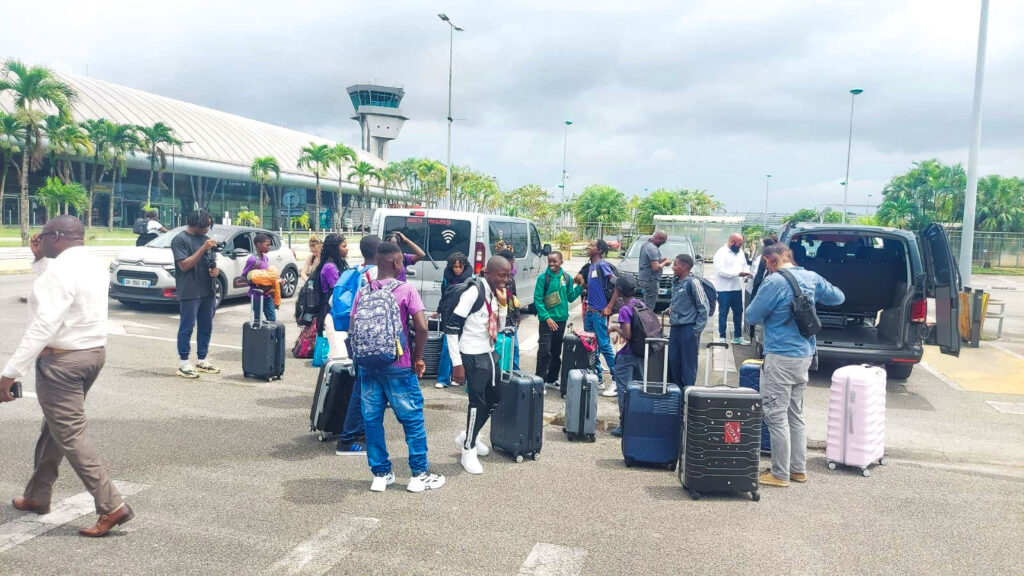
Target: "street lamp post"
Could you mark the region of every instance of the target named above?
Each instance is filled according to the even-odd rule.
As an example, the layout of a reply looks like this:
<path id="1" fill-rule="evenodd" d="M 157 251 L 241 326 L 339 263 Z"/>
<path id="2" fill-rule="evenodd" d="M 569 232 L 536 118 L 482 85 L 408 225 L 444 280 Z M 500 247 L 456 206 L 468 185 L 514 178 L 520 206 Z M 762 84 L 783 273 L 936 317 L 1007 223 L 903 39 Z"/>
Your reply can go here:
<path id="1" fill-rule="evenodd" d="M 854 104 L 856 96 L 863 93 L 863 89 L 850 89 L 851 99 L 851 108 L 849 128 L 848 149 L 846 167 L 846 177 L 844 181 L 843 209 L 842 222 L 847 223 L 847 211 L 848 189 L 850 164 L 850 160 L 852 145 L 853 117 L 854 111 Z"/>
<path id="2" fill-rule="evenodd" d="M 766 178 L 766 184 L 765 199 L 763 217 L 763 227 L 766 235 L 768 231 L 768 218 L 767 214 L 768 212 L 769 190 L 769 182 L 772 175 L 767 173 Z"/>
<path id="3" fill-rule="evenodd" d="M 959 262 L 960 274 L 964 286 L 969 286 L 971 282 L 977 190 L 977 168 L 981 137 L 982 103 L 987 36 L 987 25 L 989 0 L 982 0 L 976 61 L 976 70 L 972 110 L 973 128 L 968 160 L 967 181 Z"/>
<path id="4" fill-rule="evenodd" d="M 464 29 L 455 25 L 445 13 L 438 14 L 439 18 L 450 26 L 450 40 L 449 63 L 448 88 L 447 129 L 447 158 L 446 181 L 446 193 L 451 202 L 452 176 L 451 149 L 452 122 L 453 124 L 452 109 L 453 53 L 454 31 L 464 31 Z"/>
<path id="5" fill-rule="evenodd" d="M 176 205 L 176 189 L 175 184 L 176 180 L 175 169 L 175 150 L 176 146 L 179 150 L 184 145 L 194 143 L 193 141 L 182 141 L 171 145 L 172 165 L 172 184 L 171 188 L 172 196 L 171 218 L 172 228 L 177 226 L 177 220 L 175 215 Z"/>
<path id="6" fill-rule="evenodd" d="M 561 198 L 560 202 L 564 208 L 565 198 L 565 193 L 567 174 L 567 133 L 568 127 L 574 123 L 569 120 L 564 121 L 563 146 L 563 164 L 561 176 Z"/>
<path id="7" fill-rule="evenodd" d="M 870 205 L 871 194 L 867 194 L 867 201 L 865 207 L 865 215 L 866 217 L 869 213 Z"/>

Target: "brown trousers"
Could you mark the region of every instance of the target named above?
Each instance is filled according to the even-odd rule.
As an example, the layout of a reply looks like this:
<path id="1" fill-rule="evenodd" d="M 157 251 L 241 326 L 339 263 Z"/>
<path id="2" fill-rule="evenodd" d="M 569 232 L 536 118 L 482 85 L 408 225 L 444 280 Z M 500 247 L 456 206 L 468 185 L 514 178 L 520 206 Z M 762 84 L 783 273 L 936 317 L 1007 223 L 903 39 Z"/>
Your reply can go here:
<path id="1" fill-rule="evenodd" d="M 122 506 L 123 497 L 112 483 L 101 463 L 97 454 L 86 438 L 85 397 L 105 364 L 105 348 L 91 349 L 38 357 L 36 364 L 36 392 L 44 417 L 41 433 L 35 449 L 34 472 L 25 489 L 24 497 L 43 504 L 51 502 L 53 485 L 57 481 L 59 465 L 65 457 L 95 500 L 97 514 L 107 514 Z"/>

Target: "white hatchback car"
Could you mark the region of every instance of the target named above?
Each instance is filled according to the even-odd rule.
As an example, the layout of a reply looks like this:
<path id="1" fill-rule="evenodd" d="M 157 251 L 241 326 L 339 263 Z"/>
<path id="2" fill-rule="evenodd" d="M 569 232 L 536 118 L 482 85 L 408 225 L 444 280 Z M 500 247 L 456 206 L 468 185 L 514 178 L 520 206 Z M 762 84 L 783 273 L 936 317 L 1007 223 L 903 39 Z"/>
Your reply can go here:
<path id="1" fill-rule="evenodd" d="M 174 262 L 170 246 L 173 238 L 184 231 L 185 227 L 178 227 L 156 238 L 145 246 L 129 248 L 110 264 L 110 297 L 123 303 L 171 303 L 177 301 Z M 216 225 L 209 231 L 209 237 L 223 244 L 217 255 L 217 265 L 221 272 L 219 277 L 215 279 L 217 286 L 216 296 L 218 305 L 225 298 L 245 297 L 248 292 L 248 283 L 241 273 L 247 259 L 252 252 L 256 234 L 265 233 L 272 238 L 272 247 L 268 255 L 270 265 L 278 269 L 285 281 L 282 287 L 282 296 L 288 298 L 294 295 L 298 281 L 298 270 L 294 252 L 284 245 L 280 236 L 273 232 L 256 228 Z"/>

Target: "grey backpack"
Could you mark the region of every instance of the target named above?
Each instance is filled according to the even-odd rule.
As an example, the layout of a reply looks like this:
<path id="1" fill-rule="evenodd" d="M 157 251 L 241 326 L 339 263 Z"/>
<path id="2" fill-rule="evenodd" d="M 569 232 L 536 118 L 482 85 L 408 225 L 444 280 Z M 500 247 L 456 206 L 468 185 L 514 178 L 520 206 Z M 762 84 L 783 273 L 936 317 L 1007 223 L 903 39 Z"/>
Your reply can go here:
<path id="1" fill-rule="evenodd" d="M 400 356 L 400 349 L 404 352 L 406 344 L 402 343 L 403 332 L 399 306 L 393 292 L 403 283 L 394 280 L 374 290 L 371 283 L 364 285 L 360 290 L 359 300 L 350 323 L 350 338 L 353 362 L 358 365 L 370 367 L 381 367 L 390 365 L 397 361 Z"/>

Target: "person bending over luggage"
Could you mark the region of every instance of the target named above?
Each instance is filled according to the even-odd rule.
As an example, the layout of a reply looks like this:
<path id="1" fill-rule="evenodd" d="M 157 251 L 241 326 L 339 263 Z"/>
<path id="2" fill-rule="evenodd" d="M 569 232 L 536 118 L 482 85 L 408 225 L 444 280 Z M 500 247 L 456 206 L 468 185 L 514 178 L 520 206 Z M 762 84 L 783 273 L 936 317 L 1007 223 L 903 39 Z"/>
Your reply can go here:
<path id="1" fill-rule="evenodd" d="M 473 275 L 467 256 L 461 252 L 454 252 L 448 258 L 441 285 L 442 295 L 450 289 L 464 282 Z M 446 340 L 442 334 L 441 354 L 439 362 L 436 388 L 447 388 L 451 383 L 452 362 L 447 347 Z M 435 312 L 431 317 L 440 322 L 439 315 Z"/>
<path id="2" fill-rule="evenodd" d="M 300 275 L 300 284 L 305 282 L 305 280 L 309 278 L 310 274 L 318 268 L 320 262 L 323 243 L 319 236 L 315 235 L 311 235 L 308 241 L 309 250 L 309 254 L 304 263 Z"/>
<path id="3" fill-rule="evenodd" d="M 259 286 L 250 282 L 248 295 L 252 302 L 254 321 L 259 321 L 261 310 L 265 321 L 276 322 L 276 311 L 279 306 L 273 298 L 273 287 Z M 267 270 L 269 266 L 269 259 L 267 255 L 272 247 L 272 239 L 268 234 L 258 233 L 255 237 L 254 243 L 256 251 L 247 260 L 242 271 L 242 276 L 248 278 L 250 273 L 254 270 Z"/>
<path id="4" fill-rule="evenodd" d="M 534 298 L 539 325 L 539 336 L 537 357 L 536 374 L 543 379 L 546 385 L 553 385 L 558 379 L 560 374 L 563 339 L 569 315 L 569 305 L 579 297 L 583 290 L 582 286 L 573 283 L 568 273 L 562 270 L 563 256 L 559 251 L 553 251 L 547 257 L 548 267 L 544 274 L 536 280 Z"/>
<path id="5" fill-rule="evenodd" d="M 466 427 L 456 438 L 456 442 L 461 448 L 461 465 L 470 474 L 482 474 L 483 470 L 477 455 L 487 455 L 490 449 L 477 437 L 500 398 L 499 375 L 499 363 L 494 347 L 499 327 L 504 325 L 507 313 L 507 298 L 505 287 L 509 279 L 511 267 L 506 259 L 500 256 L 493 256 L 488 260 L 484 273 L 484 280 L 465 290 L 454 309 L 450 323 L 444 327 L 453 367 L 452 380 L 459 383 L 466 382 L 469 399 Z"/>
<path id="6" fill-rule="evenodd" d="M 605 259 L 608 252 L 608 247 L 604 240 L 593 240 L 588 245 L 588 254 L 590 261 L 581 270 L 575 281 L 585 286 L 586 300 L 584 318 L 584 329 L 595 334 L 598 344 L 599 355 L 594 363 L 599 382 L 602 381 L 602 368 L 600 360 L 603 355 L 610 374 L 613 373 L 615 356 L 608 333 L 608 318 L 613 312 L 614 302 L 619 298 L 619 294 L 613 291 L 614 287 L 608 285 L 615 276 L 611 266 Z M 611 293 L 611 299 L 605 291 L 607 287 Z M 614 382 L 608 386 L 615 387 Z"/>
<path id="7" fill-rule="evenodd" d="M 624 343 L 616 356 L 613 377 L 616 388 L 620 418 L 619 425 L 609 432 L 612 436 L 622 438 L 622 424 L 624 417 L 624 400 L 627 387 L 632 381 L 640 380 L 644 377 L 643 370 L 643 359 L 635 355 L 633 351 L 633 340 L 640 336 L 632 333 L 631 324 L 639 301 L 634 297 L 636 286 L 631 277 L 625 276 L 617 279 L 616 286 L 625 303 L 621 307 L 618 316 L 618 326 L 610 328 L 609 333 L 618 334 Z"/>
<path id="8" fill-rule="evenodd" d="M 396 231 L 386 237 L 386 240 L 394 243 L 399 246 L 403 244 L 409 247 L 412 252 L 411 254 L 403 254 L 402 259 L 402 265 L 397 276 L 398 281 L 406 282 L 406 268 L 418 262 L 426 257 L 425 252 L 402 232 Z"/>
<path id="9" fill-rule="evenodd" d="M 673 271 L 674 276 L 670 307 L 669 357 L 672 380 L 682 390 L 695 384 L 698 367 L 698 351 L 701 333 L 706 326 L 710 307 L 701 281 L 690 273 L 695 261 L 687 254 L 679 254 L 674 258 Z"/>
<path id="10" fill-rule="evenodd" d="M 412 285 L 396 280 L 397 273 L 402 267 L 402 253 L 396 244 L 385 242 L 376 247 L 377 278 L 359 290 L 353 303 L 351 333 L 353 340 L 353 360 L 358 368 L 362 413 L 365 429 L 368 462 L 373 476 L 371 491 L 383 492 L 395 479 L 387 449 L 384 427 L 384 414 L 388 404 L 392 407 L 396 419 L 402 424 L 409 453 L 411 476 L 407 489 L 415 493 L 442 488 L 446 478 L 429 470 L 423 408 L 423 399 L 418 380 L 425 368 L 421 353 L 427 341 L 427 322 L 421 297 Z M 389 365 L 381 366 L 370 365 L 362 355 L 362 341 L 369 341 L 390 323 L 400 336 L 398 343 L 392 342 L 392 353 L 397 343 L 397 359 Z M 409 319 L 415 323 L 416 346 L 409 346 Z M 377 298 L 374 294 L 390 289 L 392 298 Z M 367 302 L 366 310 L 359 310 L 362 302 Z"/>
<path id="11" fill-rule="evenodd" d="M 221 370 L 212 365 L 207 359 L 216 304 L 215 292 L 220 271 L 217 266 L 216 253 L 218 242 L 206 236 L 213 224 L 210 214 L 203 210 L 192 212 L 186 219 L 187 229 L 172 240 L 171 249 L 175 264 L 175 281 L 180 310 L 177 346 L 180 362 L 176 375 L 189 379 L 198 379 L 199 373 L 218 374 Z M 197 364 L 195 368 L 189 363 L 191 338 L 194 329 L 197 329 Z"/>
<path id="12" fill-rule="evenodd" d="M 815 353 L 815 338 L 802 336 L 793 317 L 794 292 L 785 275 L 791 274 L 804 294 L 812 298 L 814 302 L 829 305 L 840 305 L 845 299 L 843 292 L 816 273 L 795 265 L 791 248 L 781 243 L 776 243 L 763 250 L 763 262 L 769 272 L 747 310 L 747 320 L 751 325 L 762 324 L 764 328 L 764 356 L 760 386 L 763 398 L 764 420 L 770 431 L 772 467 L 760 474 L 759 483 L 786 488 L 790 481 L 806 482 L 806 432 L 802 415 L 803 397 L 808 381 L 808 372 Z"/>
<path id="13" fill-rule="evenodd" d="M 506 290 L 508 301 L 508 312 L 505 326 L 513 328 L 513 359 L 512 368 L 519 371 L 520 365 L 520 353 L 518 337 L 518 326 L 520 319 L 520 307 L 517 295 L 517 287 L 515 278 L 517 271 L 515 264 L 515 257 L 514 252 L 510 249 L 506 248 L 496 253 L 508 260 L 511 267 L 509 281 L 506 286 Z"/>

